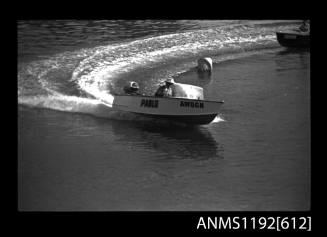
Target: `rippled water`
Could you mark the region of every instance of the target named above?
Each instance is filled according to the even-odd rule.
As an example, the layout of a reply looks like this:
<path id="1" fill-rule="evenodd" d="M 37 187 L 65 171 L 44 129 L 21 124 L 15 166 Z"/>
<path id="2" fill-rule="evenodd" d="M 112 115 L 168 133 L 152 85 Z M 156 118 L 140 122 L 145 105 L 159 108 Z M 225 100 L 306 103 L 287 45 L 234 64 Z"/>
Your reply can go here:
<path id="1" fill-rule="evenodd" d="M 284 49 L 276 42 L 275 31 L 292 28 L 298 25 L 298 21 L 149 21 L 22 21 L 18 22 L 18 172 L 19 210 L 286 210 L 308 210 L 310 205 L 310 51 Z M 131 114 L 115 112 L 100 101 L 110 101 L 115 93 L 119 93 L 128 80 L 139 81 L 141 92 L 151 95 L 161 81 L 172 75 L 177 82 L 192 84 L 203 87 L 206 99 L 225 101 L 221 111 L 215 122 L 208 125 L 193 128 L 145 118 Z M 194 69 L 197 58 L 210 55 L 214 62 L 214 70 L 210 78 L 200 78 Z"/>

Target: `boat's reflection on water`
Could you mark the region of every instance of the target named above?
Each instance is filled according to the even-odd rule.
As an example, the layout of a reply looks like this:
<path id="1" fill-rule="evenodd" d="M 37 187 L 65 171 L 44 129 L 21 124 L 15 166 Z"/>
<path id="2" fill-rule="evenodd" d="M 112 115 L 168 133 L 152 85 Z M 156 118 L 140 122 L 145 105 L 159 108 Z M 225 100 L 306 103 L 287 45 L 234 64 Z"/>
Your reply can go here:
<path id="1" fill-rule="evenodd" d="M 208 129 L 204 126 L 193 127 L 174 124 L 167 121 L 147 121 L 143 122 L 139 121 L 131 122 L 133 121 L 110 121 L 113 131 L 118 138 L 123 142 L 130 145 L 135 149 L 144 149 L 148 151 L 155 152 L 157 156 L 166 158 L 181 159 L 223 159 L 223 151 L 222 146 L 218 144 Z"/>
<path id="2" fill-rule="evenodd" d="M 150 118 L 135 114 L 119 112 L 113 113 L 107 118 L 75 113 L 67 113 L 49 110 L 35 110 L 26 109 L 24 120 L 27 125 L 29 117 L 33 118 L 37 116 L 43 122 L 39 124 L 39 130 L 44 132 L 47 137 L 59 137 L 68 144 L 84 144 L 84 142 L 98 150 L 104 149 L 115 150 L 122 148 L 130 154 L 135 153 L 136 156 L 153 157 L 158 157 L 164 160 L 169 159 L 194 159 L 198 160 L 217 159 L 223 159 L 223 151 L 222 147 L 214 138 L 208 126 L 188 126 L 164 120 Z M 118 150 L 117 156 L 126 154 L 124 151 Z M 27 134 L 27 130 L 23 133 Z"/>

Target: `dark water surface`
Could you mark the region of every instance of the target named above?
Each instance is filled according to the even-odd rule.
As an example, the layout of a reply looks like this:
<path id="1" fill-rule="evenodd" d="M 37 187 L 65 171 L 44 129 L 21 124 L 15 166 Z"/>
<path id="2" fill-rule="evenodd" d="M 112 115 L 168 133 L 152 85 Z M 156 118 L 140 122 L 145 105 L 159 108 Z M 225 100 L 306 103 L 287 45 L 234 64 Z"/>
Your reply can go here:
<path id="1" fill-rule="evenodd" d="M 89 211 L 118 210 L 210 210 L 214 211 L 293 210 L 308 210 L 310 206 L 311 174 L 310 117 L 310 51 L 287 50 L 279 46 L 274 31 L 294 27 L 298 23 L 287 21 L 80 21 L 35 22 L 18 22 L 18 149 L 18 210 L 85 210 Z M 139 82 L 142 92 L 152 95 L 160 81 L 172 75 L 177 82 L 203 86 L 206 99 L 225 101 L 220 114 L 212 124 L 196 127 L 190 127 L 152 120 L 126 113 L 118 113 L 103 105 L 99 100 L 110 100 L 113 93 L 120 92 L 122 86 L 130 79 Z M 215 63 L 211 77 L 200 78 L 193 68 L 199 56 L 210 56 Z"/>

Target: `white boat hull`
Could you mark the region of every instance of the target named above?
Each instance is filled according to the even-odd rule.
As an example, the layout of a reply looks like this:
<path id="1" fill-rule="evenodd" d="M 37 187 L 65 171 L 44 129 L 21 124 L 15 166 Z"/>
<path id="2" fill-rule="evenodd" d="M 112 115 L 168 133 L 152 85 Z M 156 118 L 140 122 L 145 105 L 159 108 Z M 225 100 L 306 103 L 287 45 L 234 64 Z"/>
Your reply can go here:
<path id="1" fill-rule="evenodd" d="M 208 124 L 216 117 L 219 112 L 219 108 L 223 103 L 223 101 L 215 102 L 217 101 L 198 100 L 183 98 L 167 98 L 147 96 L 138 96 L 123 95 L 119 96 L 115 96 L 113 103 L 113 109 L 141 114 L 153 117 L 157 117 L 171 120 L 189 124 Z"/>

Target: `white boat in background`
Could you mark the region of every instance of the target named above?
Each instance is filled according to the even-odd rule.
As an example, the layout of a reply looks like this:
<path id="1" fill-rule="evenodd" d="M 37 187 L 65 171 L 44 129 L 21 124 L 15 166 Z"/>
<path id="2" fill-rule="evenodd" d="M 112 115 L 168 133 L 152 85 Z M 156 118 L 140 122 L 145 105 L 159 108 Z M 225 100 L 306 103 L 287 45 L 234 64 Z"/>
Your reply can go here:
<path id="1" fill-rule="evenodd" d="M 304 20 L 299 28 L 294 29 L 289 31 L 280 32 L 276 32 L 277 40 L 279 44 L 285 47 L 298 48 L 310 48 L 310 21 L 306 20 Z"/>
<path id="2" fill-rule="evenodd" d="M 300 48 L 309 48 L 310 46 L 310 34 L 309 32 L 289 31 L 287 32 L 276 32 L 277 40 L 279 43 L 281 45 L 285 47 Z"/>

